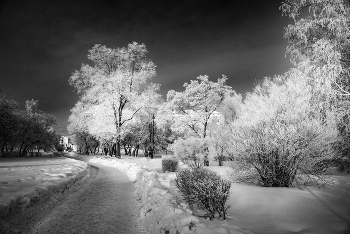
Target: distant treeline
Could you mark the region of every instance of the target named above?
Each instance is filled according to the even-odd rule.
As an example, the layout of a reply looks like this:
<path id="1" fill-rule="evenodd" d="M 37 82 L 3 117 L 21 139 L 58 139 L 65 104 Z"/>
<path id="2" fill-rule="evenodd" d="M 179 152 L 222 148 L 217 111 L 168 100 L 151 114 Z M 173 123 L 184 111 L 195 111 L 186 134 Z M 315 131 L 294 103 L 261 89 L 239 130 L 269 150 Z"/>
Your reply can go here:
<path id="1" fill-rule="evenodd" d="M 27 100 L 25 103 L 25 110 L 19 110 L 17 102 L 2 97 L 0 100 L 0 157 L 21 156 L 33 155 L 41 150 L 49 150 L 59 143 L 59 136 L 54 132 L 52 127 L 56 122 L 55 116 L 44 113 L 38 109 L 38 101 L 34 100 Z"/>

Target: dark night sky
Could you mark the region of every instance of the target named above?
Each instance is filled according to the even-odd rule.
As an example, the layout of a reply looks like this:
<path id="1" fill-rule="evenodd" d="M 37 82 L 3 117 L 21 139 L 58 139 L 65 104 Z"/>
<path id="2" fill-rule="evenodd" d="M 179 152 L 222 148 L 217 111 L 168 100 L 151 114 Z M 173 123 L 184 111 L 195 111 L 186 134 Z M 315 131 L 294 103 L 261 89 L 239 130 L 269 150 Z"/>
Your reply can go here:
<path id="1" fill-rule="evenodd" d="M 83 64 L 88 62 L 87 54 L 94 44 L 101 44 L 111 48 L 124 47 L 133 41 L 145 43 L 149 52 L 148 56 L 157 66 L 157 76 L 153 81 L 161 84 L 161 93 L 165 96 L 168 90 L 173 89 L 181 92 L 183 83 L 207 73 L 212 81 L 224 74 L 228 77 L 228 84 L 239 93 L 243 94 L 252 90 L 257 81 L 264 77 L 284 73 L 290 66 L 289 57 L 285 58 L 286 41 L 283 37 L 284 28 L 292 21 L 282 16 L 279 7 L 282 0 L 245 0 L 241 1 L 227 0 L 149 0 L 145 1 L 129 0 L 120 1 L 96 0 L 75 1 L 57 0 L 46 1 L 32 0 L 9 0 L 1 2 L 0 15 L 0 90 L 23 106 L 24 100 L 37 99 L 42 110 L 56 116 L 59 124 L 55 129 L 62 129 L 65 134 L 70 110 L 79 98 L 68 82 L 69 76 Z"/>

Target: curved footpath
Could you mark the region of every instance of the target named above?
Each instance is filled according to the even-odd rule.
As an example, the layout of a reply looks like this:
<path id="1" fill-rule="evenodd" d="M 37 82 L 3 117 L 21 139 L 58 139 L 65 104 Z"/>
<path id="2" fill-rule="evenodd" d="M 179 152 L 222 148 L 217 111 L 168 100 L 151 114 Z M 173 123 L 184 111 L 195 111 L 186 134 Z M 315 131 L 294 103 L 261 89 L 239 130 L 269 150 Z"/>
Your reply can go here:
<path id="1" fill-rule="evenodd" d="M 14 213 L 0 223 L 1 233 L 118 233 L 122 234 L 131 233 L 148 233 L 143 229 L 139 219 L 138 204 L 134 197 L 134 185 L 124 173 L 111 167 L 90 163 L 92 169 L 90 175 L 73 184 L 70 189 L 66 190 L 62 193 L 58 193 L 52 194 L 51 198 L 47 201 L 27 208 L 20 212 Z M 86 161 L 90 158 L 86 156 Z"/>

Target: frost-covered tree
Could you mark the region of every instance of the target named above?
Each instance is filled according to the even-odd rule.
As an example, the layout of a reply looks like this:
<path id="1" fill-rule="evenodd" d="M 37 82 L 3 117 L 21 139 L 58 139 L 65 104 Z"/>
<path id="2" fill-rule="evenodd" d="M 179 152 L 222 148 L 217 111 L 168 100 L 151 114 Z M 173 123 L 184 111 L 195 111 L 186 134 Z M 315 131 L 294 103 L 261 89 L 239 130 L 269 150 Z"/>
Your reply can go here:
<path id="1" fill-rule="evenodd" d="M 227 96 L 228 97 L 234 92 L 231 87 L 226 85 L 227 76 L 223 76 L 215 82 L 210 81 L 208 75 L 200 76 L 196 79 L 184 84 L 185 90 L 182 92 L 177 92 L 173 90 L 170 90 L 167 95 L 167 101 L 164 108 L 172 122 L 172 130 L 185 135 L 194 135 L 198 137 L 205 138 L 208 133 L 208 127 L 209 121 L 214 112 L 215 112 Z"/>
<path id="2" fill-rule="evenodd" d="M 75 107 L 71 109 L 71 115 L 69 116 L 69 120 L 70 124 L 66 127 L 68 131 L 71 136 L 73 143 L 77 146 L 79 153 L 89 154 L 92 150 L 92 148 L 96 149 L 97 141 L 96 137 L 90 133 L 89 129 L 91 125 L 93 119 L 91 114 L 89 111 L 92 105 L 91 104 L 78 101 L 75 105 Z"/>
<path id="3" fill-rule="evenodd" d="M 140 128 L 141 140 L 140 140 L 144 146 L 144 150 L 147 155 L 153 157 L 156 151 L 160 150 L 159 146 L 161 141 L 160 135 L 161 131 L 158 131 L 155 120 L 158 110 L 161 105 L 163 101 L 160 94 L 154 91 L 158 90 L 158 86 L 154 87 L 151 86 L 148 90 L 145 90 L 140 101 L 139 100 L 138 104 L 141 109 L 137 116 L 137 124 Z"/>
<path id="4" fill-rule="evenodd" d="M 75 87 L 82 101 L 96 105 L 103 104 L 107 109 L 112 110 L 116 132 L 116 155 L 120 157 L 120 146 L 123 129 L 125 123 L 133 119 L 136 114 L 142 107 L 136 106 L 143 92 L 149 88 L 151 79 L 156 73 L 154 63 L 146 58 L 147 50 L 145 45 L 133 42 L 126 47 L 111 49 L 101 45 L 95 45 L 89 52 L 88 59 L 93 62 L 93 66 L 83 64 L 80 70 L 73 73 L 69 80 L 70 84 Z M 125 115 L 126 108 L 131 115 Z"/>
<path id="5" fill-rule="evenodd" d="M 237 94 L 226 98 L 223 102 L 219 107 L 218 110 L 220 114 L 219 118 L 211 118 L 209 125 L 209 137 L 208 144 L 210 145 L 216 160 L 219 164 L 219 166 L 223 166 L 223 161 L 232 159 L 235 157 L 229 149 L 230 144 L 228 142 L 230 138 L 230 133 L 229 128 L 230 124 L 237 120 L 240 115 L 240 110 L 242 103 L 242 99 L 241 95 Z"/>
<path id="6" fill-rule="evenodd" d="M 291 60 L 297 68 L 306 74 L 305 78 L 312 89 L 313 99 L 312 104 L 314 109 L 322 113 L 329 112 L 330 108 L 336 115 L 341 140 L 339 143 L 339 150 L 345 155 L 350 154 L 350 116 L 349 114 L 350 102 L 350 4 L 347 0 L 288 0 L 281 4 L 282 13 L 293 19 L 294 23 L 285 28 L 285 37 L 288 41 L 287 53 L 291 54 Z"/>
<path id="7" fill-rule="evenodd" d="M 199 141 L 206 142 L 208 134 L 210 120 L 219 107 L 227 97 L 235 93 L 234 92 L 231 87 L 226 85 L 227 77 L 224 75 L 215 82 L 210 81 L 208 75 L 196 77 L 197 79 L 184 84 L 185 90 L 182 92 L 177 92 L 173 90 L 170 90 L 167 95 L 167 100 L 164 106 L 161 110 L 164 114 L 163 120 L 159 121 L 164 126 L 170 124 L 171 130 L 180 136 L 186 139 L 197 139 L 193 141 Z M 202 149 L 204 153 L 201 157 L 197 158 L 192 155 L 192 153 L 187 154 L 188 160 L 191 161 L 208 166 L 209 164 L 208 156 L 210 155 L 208 144 L 204 144 L 206 146 Z M 179 152 L 176 148 L 181 146 L 182 139 L 177 139 L 172 147 L 174 151 Z M 188 150 L 191 151 L 191 146 L 184 143 L 183 147 L 188 147 Z"/>
<path id="8" fill-rule="evenodd" d="M 332 87 L 339 95 L 350 95 L 350 83 L 349 79 L 350 69 L 350 3 L 346 0 L 288 0 L 281 4 L 282 13 L 288 16 L 294 20 L 294 24 L 290 24 L 285 30 L 285 37 L 288 41 L 287 53 L 291 54 L 291 60 L 296 66 L 310 77 L 310 82 L 315 86 L 316 92 L 322 90 L 325 92 L 330 92 Z"/>

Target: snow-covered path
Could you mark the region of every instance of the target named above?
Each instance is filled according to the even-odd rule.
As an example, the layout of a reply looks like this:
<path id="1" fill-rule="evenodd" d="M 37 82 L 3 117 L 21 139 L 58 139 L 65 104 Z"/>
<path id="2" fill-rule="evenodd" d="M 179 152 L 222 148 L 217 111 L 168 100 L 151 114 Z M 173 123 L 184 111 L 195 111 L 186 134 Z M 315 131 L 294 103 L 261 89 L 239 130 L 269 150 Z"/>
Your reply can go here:
<path id="1" fill-rule="evenodd" d="M 20 230 L 29 233 L 119 233 L 121 234 L 126 233 L 130 234 L 137 233 L 148 233 L 143 229 L 139 219 L 139 210 L 137 202 L 134 198 L 134 186 L 124 173 L 114 168 L 95 164 L 90 164 L 96 168 L 92 175 L 77 187 L 69 190 L 59 202 L 52 207 L 45 207 L 45 205 L 34 206 L 33 209 L 29 209 L 22 214 L 17 218 L 22 219 L 21 223 L 25 223 L 26 230 Z M 19 228 L 16 232 L 21 229 L 16 223 L 16 221 L 10 221 Z M 34 215 L 40 215 L 35 220 L 31 220 Z M 30 220 L 22 220 L 26 218 Z"/>
<path id="2" fill-rule="evenodd" d="M 136 202 L 133 197 L 133 185 L 125 174 L 113 168 L 95 164 L 99 169 L 96 178 L 83 185 L 80 191 L 69 195 L 64 203 L 53 210 L 45 219 L 35 226 L 33 233 L 121 233 L 140 233 L 139 213 Z"/>

